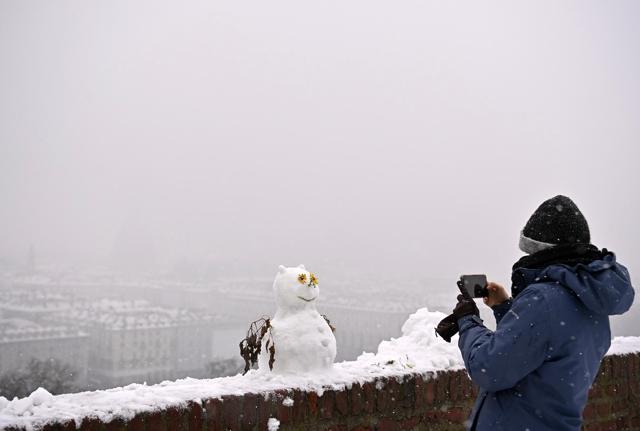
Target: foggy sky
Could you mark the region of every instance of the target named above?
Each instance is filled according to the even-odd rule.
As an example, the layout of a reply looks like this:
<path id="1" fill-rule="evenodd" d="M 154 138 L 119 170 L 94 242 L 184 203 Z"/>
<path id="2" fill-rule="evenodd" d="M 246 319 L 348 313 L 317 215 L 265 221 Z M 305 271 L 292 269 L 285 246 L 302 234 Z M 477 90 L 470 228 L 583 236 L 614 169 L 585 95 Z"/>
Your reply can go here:
<path id="1" fill-rule="evenodd" d="M 487 271 L 491 278 L 506 281 L 512 264 L 521 254 L 517 248 L 519 231 L 540 202 L 559 193 L 571 196 L 586 215 L 595 244 L 613 249 L 633 274 L 640 270 L 639 144 L 640 132 L 640 3 L 633 1 L 430 2 L 338 1 L 307 2 L 197 1 L 0 1 L 0 259 L 22 261 L 32 243 L 41 262 L 86 265 L 107 263 L 117 251 L 139 246 L 159 268 L 181 259 L 236 259 L 250 265 L 306 264 L 310 268 L 339 268 L 389 276 L 420 275 L 445 276 Z"/>

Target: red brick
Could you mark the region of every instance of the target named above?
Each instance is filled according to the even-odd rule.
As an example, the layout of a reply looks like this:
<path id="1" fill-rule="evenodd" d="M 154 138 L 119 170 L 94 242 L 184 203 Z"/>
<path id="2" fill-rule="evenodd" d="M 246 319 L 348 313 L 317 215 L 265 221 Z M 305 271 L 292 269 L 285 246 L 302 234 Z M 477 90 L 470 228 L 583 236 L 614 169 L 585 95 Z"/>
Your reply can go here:
<path id="1" fill-rule="evenodd" d="M 443 417 L 448 421 L 457 424 L 463 424 L 465 420 L 466 420 L 468 416 L 468 412 L 460 407 L 452 407 L 445 411 Z"/>
<path id="2" fill-rule="evenodd" d="M 130 431 L 145 431 L 145 415 L 143 414 L 138 414 L 132 418 L 127 424 L 127 430 Z"/>
<path id="3" fill-rule="evenodd" d="M 125 421 L 121 418 L 116 418 L 111 421 L 105 424 L 105 431 L 125 431 L 126 429 L 126 425 Z M 71 429 L 75 430 L 75 426 Z"/>
<path id="4" fill-rule="evenodd" d="M 293 416 L 293 406 L 289 406 L 282 404 L 286 397 L 281 399 L 277 399 L 277 409 L 276 407 L 277 414 L 276 416 L 282 425 L 288 424 L 292 422 Z M 295 401 L 294 404 L 295 407 Z"/>
<path id="5" fill-rule="evenodd" d="M 628 366 L 627 372 L 628 376 L 632 378 L 638 376 L 638 355 L 632 354 L 633 355 L 629 355 L 628 359 L 627 368 Z"/>
<path id="6" fill-rule="evenodd" d="M 406 430 L 412 430 L 416 428 L 421 422 L 419 417 L 414 417 L 412 418 L 406 419 L 401 421 L 401 429 Z"/>
<path id="7" fill-rule="evenodd" d="M 425 412 L 422 416 L 422 422 L 426 424 L 433 424 L 437 423 L 438 417 L 438 410 L 432 410 Z"/>
<path id="8" fill-rule="evenodd" d="M 341 415 L 346 415 L 349 413 L 348 392 L 346 388 L 335 393 L 335 405 L 337 412 Z"/>
<path id="9" fill-rule="evenodd" d="M 472 390 L 471 394 L 473 398 L 477 398 L 477 397 L 479 393 L 479 387 L 477 385 L 473 384 L 472 386 Z"/>
<path id="10" fill-rule="evenodd" d="M 386 411 L 391 410 L 392 403 L 391 399 L 393 396 L 393 390 L 391 387 L 391 380 L 380 378 L 376 383 L 376 403 L 377 411 L 381 413 L 385 413 Z"/>
<path id="11" fill-rule="evenodd" d="M 594 404 L 590 403 L 589 402 L 583 411 L 582 417 L 586 420 L 588 420 L 594 417 L 595 413 L 595 409 Z"/>
<path id="12" fill-rule="evenodd" d="M 588 398 L 593 400 L 601 398 L 603 394 L 601 393 L 603 392 L 600 385 L 596 383 L 597 384 L 592 385 L 589 391 Z"/>
<path id="13" fill-rule="evenodd" d="M 630 355 L 623 355 L 618 357 L 618 360 L 615 366 L 615 370 L 614 375 L 617 379 L 624 379 L 628 378 L 628 371 L 629 367 Z"/>
<path id="14" fill-rule="evenodd" d="M 258 423 L 258 419 L 259 399 L 263 397 L 257 394 L 249 393 L 244 395 L 243 403 L 243 407 L 241 417 L 241 427 L 244 431 L 244 429 L 253 429 Z"/>
<path id="15" fill-rule="evenodd" d="M 377 428 L 378 431 L 399 431 L 401 430 L 401 426 L 399 422 L 397 420 L 389 418 L 383 418 L 379 420 Z"/>
<path id="16" fill-rule="evenodd" d="M 450 384 L 449 385 L 450 375 L 447 373 L 442 372 L 438 374 L 436 381 L 436 403 L 441 403 L 450 400 L 449 388 Z"/>
<path id="17" fill-rule="evenodd" d="M 614 367 L 614 362 L 611 356 L 605 357 L 603 361 L 603 365 L 605 366 L 606 374 L 606 378 L 610 381 L 613 377 L 615 372 Z"/>
<path id="18" fill-rule="evenodd" d="M 222 405 L 223 429 L 233 431 L 241 431 L 241 420 L 243 412 L 243 397 L 239 396 L 224 396 Z"/>
<path id="19" fill-rule="evenodd" d="M 271 394 L 267 396 L 260 394 L 258 394 L 256 398 L 249 402 L 253 402 L 257 403 L 257 423 L 259 429 L 266 429 L 268 421 L 271 417 L 277 417 L 278 402 L 278 398 L 274 395 Z"/>
<path id="20" fill-rule="evenodd" d="M 616 384 L 616 397 L 622 404 L 628 398 L 629 394 L 629 387 L 628 380 L 625 380 L 620 382 Z"/>
<path id="21" fill-rule="evenodd" d="M 335 395 L 333 391 L 325 391 L 319 399 L 319 404 L 320 408 L 319 412 L 322 419 L 329 419 L 333 417 Z"/>
<path id="22" fill-rule="evenodd" d="M 455 401 L 461 398 L 459 395 L 459 374 L 456 372 L 451 372 L 449 375 L 449 394 L 448 399 L 452 401 Z"/>
<path id="23" fill-rule="evenodd" d="M 163 411 L 155 411 L 157 412 L 152 412 L 145 415 L 144 420 L 146 427 L 147 431 L 162 431 L 167 430 L 166 423 Z"/>
<path id="24" fill-rule="evenodd" d="M 354 384 L 349 391 L 349 396 L 351 407 L 351 413 L 354 415 L 359 415 L 364 409 L 364 392 L 362 386 L 359 384 Z"/>
<path id="25" fill-rule="evenodd" d="M 83 431 L 101 431 L 104 429 L 104 425 L 98 418 L 94 417 L 85 417 L 82 421 L 80 425 L 80 429 Z"/>
<path id="26" fill-rule="evenodd" d="M 42 431 L 75 431 L 76 429 L 75 422 L 70 420 L 66 421 L 46 424 L 42 429 Z"/>
<path id="27" fill-rule="evenodd" d="M 625 415 L 626 416 L 621 416 L 616 418 L 616 429 L 619 430 L 625 430 L 630 428 L 631 424 L 630 422 L 630 418 L 629 418 Z"/>
<path id="28" fill-rule="evenodd" d="M 206 423 L 207 431 L 223 431 L 222 420 L 222 404 L 221 400 L 217 399 L 208 399 L 204 401 L 205 423 Z"/>
<path id="29" fill-rule="evenodd" d="M 348 431 L 348 427 L 345 425 L 339 424 L 335 424 L 337 425 L 333 425 L 328 427 L 323 431 Z"/>
<path id="30" fill-rule="evenodd" d="M 374 428 L 370 426 L 366 425 L 359 425 L 354 427 L 349 431 L 374 431 Z"/>
<path id="31" fill-rule="evenodd" d="M 426 383 L 423 377 L 419 376 L 416 380 L 414 388 L 415 394 L 414 396 L 415 400 L 415 408 L 420 409 L 424 408 L 427 403 L 426 400 Z"/>
<path id="32" fill-rule="evenodd" d="M 307 403 L 306 393 L 302 391 L 298 390 L 294 390 L 292 398 L 294 402 L 293 407 L 293 420 L 296 422 L 303 422 L 307 416 L 308 412 Z"/>
<path id="33" fill-rule="evenodd" d="M 188 427 L 185 413 L 185 409 L 182 407 L 176 406 L 174 407 L 170 407 L 165 410 L 165 418 L 167 430 L 176 431 L 187 431 Z"/>
<path id="34" fill-rule="evenodd" d="M 615 420 L 607 420 L 609 421 L 602 422 L 598 424 L 598 429 L 601 431 L 623 431 L 617 429 L 617 425 Z"/>
<path id="35" fill-rule="evenodd" d="M 204 429 L 203 416 L 203 409 L 201 404 L 197 402 L 190 401 L 187 406 L 186 412 L 188 428 L 189 431 L 201 431 Z"/>
<path id="36" fill-rule="evenodd" d="M 426 383 L 426 400 L 427 404 L 431 405 L 434 404 L 436 395 L 436 382 L 435 380 L 431 380 L 427 382 Z"/>
<path id="37" fill-rule="evenodd" d="M 406 377 L 403 381 L 399 382 L 399 391 L 398 395 L 399 397 L 399 401 L 398 405 L 400 408 L 412 410 L 416 404 L 416 393 L 415 386 L 419 376 L 413 375 Z"/>
<path id="38" fill-rule="evenodd" d="M 390 412 L 396 410 L 401 403 L 401 394 L 399 382 L 394 378 L 384 379 L 384 387 L 378 391 L 377 396 L 378 411 L 382 412 Z"/>
<path id="39" fill-rule="evenodd" d="M 362 386 L 363 392 L 363 411 L 367 413 L 373 413 L 375 410 L 376 398 L 376 394 L 377 390 L 374 382 L 367 382 Z"/>
<path id="40" fill-rule="evenodd" d="M 595 407 L 597 414 L 600 418 L 603 418 L 609 415 L 611 411 L 611 403 L 608 401 L 605 401 L 598 403 Z"/>
<path id="41" fill-rule="evenodd" d="M 318 396 L 316 392 L 309 392 L 306 396 L 307 403 L 309 416 L 314 418 L 317 417 L 319 408 L 318 405 Z"/>
<path id="42" fill-rule="evenodd" d="M 461 379 L 462 391 L 462 395 L 464 399 L 468 399 L 474 397 L 473 392 L 474 385 L 469 376 L 465 370 L 462 375 Z"/>

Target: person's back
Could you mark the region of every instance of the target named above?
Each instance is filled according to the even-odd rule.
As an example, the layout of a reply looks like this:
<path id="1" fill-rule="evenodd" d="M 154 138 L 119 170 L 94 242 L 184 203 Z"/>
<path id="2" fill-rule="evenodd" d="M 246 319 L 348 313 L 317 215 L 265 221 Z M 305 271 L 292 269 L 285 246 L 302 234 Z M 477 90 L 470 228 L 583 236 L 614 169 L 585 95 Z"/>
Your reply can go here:
<path id="1" fill-rule="evenodd" d="M 481 390 L 468 425 L 475 430 L 579 430 L 589 388 L 595 379 L 602 358 L 609 348 L 611 338 L 608 315 L 624 313 L 631 305 L 634 295 L 627 270 L 616 262 L 615 255 L 605 250 L 600 251 L 589 243 L 588 231 L 576 241 L 550 245 L 548 236 L 533 234 L 547 241 L 534 240 L 533 248 L 525 242 L 531 239 L 526 234 L 540 225 L 535 218 L 541 210 L 549 207 L 570 210 L 576 216 L 581 215 L 568 198 L 557 197 L 544 203 L 525 227 L 521 248 L 531 254 L 520 259 L 512 268 L 513 298 L 493 306 L 498 328 L 493 332 L 484 327 L 478 317 L 472 314 L 458 319 L 460 331 L 459 345 L 469 374 Z M 552 215 L 543 219 L 542 227 L 552 225 Z M 500 287 L 493 283 L 491 291 L 498 292 Z M 551 235 L 562 236 L 555 231 Z"/>

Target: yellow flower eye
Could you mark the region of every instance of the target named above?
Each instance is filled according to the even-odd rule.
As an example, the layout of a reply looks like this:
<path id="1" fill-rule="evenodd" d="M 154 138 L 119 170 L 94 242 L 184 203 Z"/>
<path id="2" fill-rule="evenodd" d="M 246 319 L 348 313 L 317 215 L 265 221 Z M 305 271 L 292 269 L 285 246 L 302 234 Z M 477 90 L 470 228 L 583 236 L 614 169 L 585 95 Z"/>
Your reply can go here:
<path id="1" fill-rule="evenodd" d="M 298 280 L 301 284 L 305 284 L 307 280 L 307 278 L 306 274 L 302 273 L 298 275 Z"/>
<path id="2" fill-rule="evenodd" d="M 311 273 L 310 276 L 310 283 L 313 284 L 318 284 L 318 279 L 315 274 Z"/>

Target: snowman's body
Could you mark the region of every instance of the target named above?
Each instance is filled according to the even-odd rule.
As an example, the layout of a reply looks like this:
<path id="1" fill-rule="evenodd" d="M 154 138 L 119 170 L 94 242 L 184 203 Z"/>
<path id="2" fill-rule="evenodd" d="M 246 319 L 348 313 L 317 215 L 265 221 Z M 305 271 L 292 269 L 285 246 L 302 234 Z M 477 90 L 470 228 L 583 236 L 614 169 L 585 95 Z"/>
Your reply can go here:
<path id="1" fill-rule="evenodd" d="M 269 370 L 270 353 L 267 347 L 267 342 L 272 343 L 275 349 L 273 367 L 272 371 L 278 373 L 305 372 L 330 368 L 335 360 L 336 352 L 336 341 L 328 322 L 316 311 L 316 303 L 319 296 L 319 288 L 314 276 L 301 266 L 288 269 L 281 266 L 273 285 L 278 308 L 273 318 L 270 322 L 270 328 L 262 341 L 262 348 L 258 361 L 260 370 Z"/>

